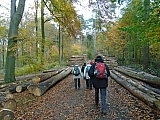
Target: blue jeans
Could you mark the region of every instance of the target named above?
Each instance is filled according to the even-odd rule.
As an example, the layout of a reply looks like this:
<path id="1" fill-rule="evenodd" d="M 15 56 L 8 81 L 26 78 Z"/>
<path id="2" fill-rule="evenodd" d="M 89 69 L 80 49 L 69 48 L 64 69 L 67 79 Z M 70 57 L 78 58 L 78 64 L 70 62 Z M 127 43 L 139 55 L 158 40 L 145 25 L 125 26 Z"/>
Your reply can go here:
<path id="1" fill-rule="evenodd" d="M 80 78 L 76 78 L 74 79 L 75 89 L 81 88 L 80 87 Z M 77 85 L 77 80 L 78 82 L 78 88 Z"/>
<path id="2" fill-rule="evenodd" d="M 100 89 L 101 100 L 102 106 L 102 111 L 105 111 L 106 109 L 106 88 L 99 88 L 95 88 L 95 101 L 97 106 L 99 102 L 99 89 Z"/>

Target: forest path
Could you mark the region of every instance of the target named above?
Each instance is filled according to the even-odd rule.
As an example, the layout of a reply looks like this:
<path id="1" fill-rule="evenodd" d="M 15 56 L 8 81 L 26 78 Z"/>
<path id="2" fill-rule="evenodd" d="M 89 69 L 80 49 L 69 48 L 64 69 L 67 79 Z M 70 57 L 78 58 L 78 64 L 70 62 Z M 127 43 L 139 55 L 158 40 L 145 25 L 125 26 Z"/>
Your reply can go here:
<path id="1" fill-rule="evenodd" d="M 113 79 L 109 78 L 109 86 L 107 89 L 107 114 L 102 116 L 101 111 L 101 103 L 100 101 L 98 109 L 95 105 L 94 98 L 94 88 L 93 90 L 89 90 L 85 88 L 85 80 L 81 80 L 81 87 L 79 90 L 75 90 L 74 87 L 73 77 L 71 74 L 65 78 L 53 87 L 48 90 L 45 94 L 39 97 L 36 97 L 31 94 L 30 94 L 26 91 L 22 93 L 15 93 L 16 100 L 18 104 L 18 107 L 16 112 L 15 113 L 15 120 L 141 120 L 139 119 L 148 120 L 156 120 L 160 119 L 160 113 L 159 115 L 152 109 L 136 98 L 120 85 L 116 83 Z"/>

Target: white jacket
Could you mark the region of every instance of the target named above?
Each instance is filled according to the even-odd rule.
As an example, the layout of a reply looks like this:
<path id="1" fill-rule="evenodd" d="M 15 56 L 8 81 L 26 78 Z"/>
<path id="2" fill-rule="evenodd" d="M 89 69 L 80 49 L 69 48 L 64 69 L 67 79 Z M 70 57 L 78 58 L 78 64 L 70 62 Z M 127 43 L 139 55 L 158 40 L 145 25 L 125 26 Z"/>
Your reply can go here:
<path id="1" fill-rule="evenodd" d="M 87 68 L 87 67 L 91 67 L 91 65 L 89 64 L 87 64 L 84 70 L 84 75 L 85 79 L 90 79 L 90 78 L 87 71 L 86 72 Z"/>

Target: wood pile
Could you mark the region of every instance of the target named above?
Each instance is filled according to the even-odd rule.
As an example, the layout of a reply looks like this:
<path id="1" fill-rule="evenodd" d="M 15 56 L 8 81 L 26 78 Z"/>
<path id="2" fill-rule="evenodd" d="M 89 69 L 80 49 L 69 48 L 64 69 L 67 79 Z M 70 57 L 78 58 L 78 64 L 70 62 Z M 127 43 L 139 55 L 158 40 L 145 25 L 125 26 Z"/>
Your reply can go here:
<path id="1" fill-rule="evenodd" d="M 63 79 L 65 77 L 71 73 L 71 67 L 63 67 L 65 68 L 61 68 L 54 70 L 50 70 L 42 72 L 44 73 L 35 74 L 37 75 L 32 75 L 32 79 L 31 76 L 29 79 L 25 80 L 17 80 L 16 82 L 8 84 L 2 85 L 0 85 L 0 120 L 13 120 L 14 118 L 14 112 L 17 108 L 17 105 L 13 95 L 13 93 L 17 93 L 22 92 L 26 90 L 30 93 L 34 94 L 36 96 L 40 96 L 44 94 L 47 90 L 59 81 Z M 24 78 L 26 78 L 25 76 Z"/>
<path id="2" fill-rule="evenodd" d="M 114 56 L 107 56 L 106 55 L 105 60 L 104 62 L 108 65 L 109 69 L 113 69 L 118 66 L 118 63 Z"/>
<path id="3" fill-rule="evenodd" d="M 0 97 L 1 95 L 0 100 L 0 120 L 13 120 L 14 116 L 14 111 L 16 110 L 17 106 L 17 104 L 14 98 L 13 99 L 13 95 L 7 92 L 0 92 Z"/>
<path id="4" fill-rule="evenodd" d="M 104 61 L 104 63 L 106 63 L 108 65 L 109 69 L 115 69 L 113 68 L 118 66 L 118 63 L 116 59 L 115 60 L 115 56 L 109 55 L 105 55 L 103 51 L 104 50 L 101 50 L 97 52 L 96 57 L 98 55 L 102 56 L 102 57 Z"/>
<path id="5" fill-rule="evenodd" d="M 111 77 L 117 82 L 120 84 L 135 96 L 152 108 L 159 111 L 160 109 L 160 89 L 159 85 L 160 81 L 160 78 L 157 77 L 144 72 L 136 71 L 130 68 L 119 66 L 114 69 L 116 70 L 112 70 L 111 73 Z"/>
<path id="6" fill-rule="evenodd" d="M 71 70 L 71 68 L 66 68 L 66 69 L 61 72 L 61 73 L 46 80 L 42 82 L 37 84 L 33 84 L 29 85 L 27 89 L 28 89 L 29 93 L 31 93 L 35 95 L 36 96 L 40 96 L 44 94 L 48 89 L 56 83 L 61 80 L 69 74 L 70 74 Z"/>
<path id="7" fill-rule="evenodd" d="M 69 60 L 66 65 L 69 66 L 75 66 L 73 65 L 78 64 L 79 66 L 83 65 L 83 64 L 85 61 L 86 57 L 84 56 L 72 56 Z"/>

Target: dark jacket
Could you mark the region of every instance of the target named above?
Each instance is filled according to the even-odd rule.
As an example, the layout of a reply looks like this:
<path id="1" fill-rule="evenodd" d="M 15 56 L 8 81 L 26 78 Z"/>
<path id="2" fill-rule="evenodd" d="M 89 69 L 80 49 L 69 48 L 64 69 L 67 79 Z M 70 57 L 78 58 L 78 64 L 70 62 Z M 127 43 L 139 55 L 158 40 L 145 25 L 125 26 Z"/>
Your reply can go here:
<path id="1" fill-rule="evenodd" d="M 105 78 L 100 80 L 96 78 L 94 74 L 95 66 L 97 62 L 102 62 L 103 64 L 103 62 L 102 58 L 97 58 L 96 57 L 95 62 L 91 67 L 88 73 L 91 78 L 92 78 L 93 82 L 93 87 L 96 88 L 101 88 L 108 87 L 108 78 Z M 105 64 L 107 72 L 107 76 L 109 77 L 110 76 L 110 72 L 108 66 Z"/>
<path id="2" fill-rule="evenodd" d="M 84 63 L 81 69 L 81 73 L 82 71 L 84 74 L 84 70 L 86 66 L 86 63 Z"/>

